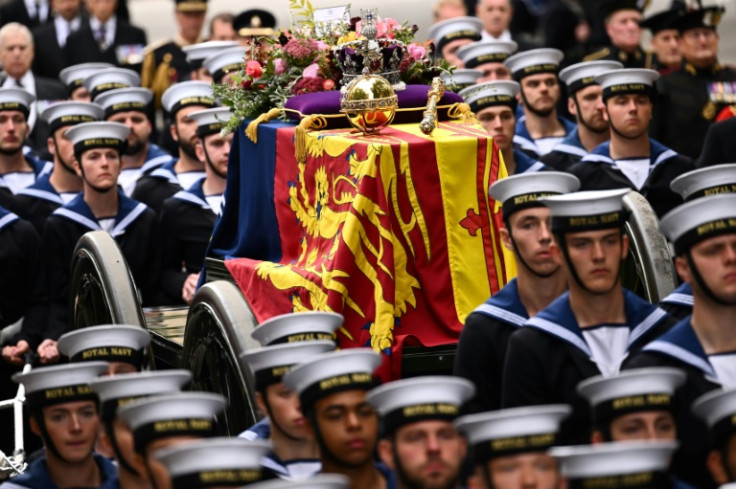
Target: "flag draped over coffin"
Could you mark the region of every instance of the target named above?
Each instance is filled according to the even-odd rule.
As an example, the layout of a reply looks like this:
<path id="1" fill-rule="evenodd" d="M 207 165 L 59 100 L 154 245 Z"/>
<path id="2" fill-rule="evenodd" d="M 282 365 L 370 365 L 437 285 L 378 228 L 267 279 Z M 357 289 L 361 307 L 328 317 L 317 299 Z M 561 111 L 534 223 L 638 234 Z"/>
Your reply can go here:
<path id="1" fill-rule="evenodd" d="M 295 126 L 279 122 L 260 125 L 256 145 L 240 132 L 231 152 L 225 210 L 216 227 L 209 254 L 226 258 L 225 265 L 244 293 L 259 323 L 277 314 L 310 310 L 334 311 L 345 315 L 345 324 L 337 335 L 341 347 L 368 346 L 392 356 L 391 367 L 394 377 L 400 369 L 400 350 L 403 343 L 435 346 L 457 342 L 466 315 L 503 286 L 514 271 L 505 265 L 497 228 L 501 217 L 488 193 L 489 184 L 506 174 L 497 149 L 479 125 L 441 123 L 430 138 L 421 133 L 417 124 L 393 125 L 378 135 L 366 136 L 346 130 L 311 132 L 306 137 L 307 159 L 297 162 L 294 149 Z"/>

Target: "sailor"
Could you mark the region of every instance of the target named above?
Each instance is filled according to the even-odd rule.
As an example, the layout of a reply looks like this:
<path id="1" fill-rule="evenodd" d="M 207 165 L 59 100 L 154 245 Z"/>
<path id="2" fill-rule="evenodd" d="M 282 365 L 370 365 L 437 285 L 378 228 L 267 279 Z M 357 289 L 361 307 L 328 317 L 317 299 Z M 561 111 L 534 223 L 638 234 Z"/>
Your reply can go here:
<path id="1" fill-rule="evenodd" d="M 178 159 L 165 164 L 140 178 L 132 195 L 136 199 L 146 204 L 159 214 L 164 201 L 180 190 L 189 188 L 197 181 L 205 177 L 204 164 L 198 160 L 196 151 L 197 137 L 197 124 L 189 115 L 199 110 L 214 108 L 216 104 L 212 94 L 211 84 L 201 81 L 186 81 L 172 86 L 163 94 L 162 101 L 164 108 L 171 118 L 170 133 L 178 147 Z"/>
<path id="2" fill-rule="evenodd" d="M 613 375 L 618 372 L 624 359 L 634 354 L 650 341 L 669 329 L 673 322 L 662 309 L 650 304 L 621 286 L 621 266 L 628 253 L 628 238 L 624 233 L 626 214 L 622 200 L 628 189 L 581 192 L 541 198 L 542 203 L 549 207 L 555 246 L 564 257 L 569 290 L 528 321 L 510 337 L 503 377 L 502 405 L 510 407 L 555 403 L 571 404 L 574 410 L 563 430 L 567 443 L 584 443 L 589 440 L 590 414 L 587 404 L 576 391 L 578 382 L 596 375 Z"/>
<path id="3" fill-rule="evenodd" d="M 468 44 L 458 49 L 457 54 L 460 58 L 467 69 L 477 69 L 482 72 L 481 76 L 477 81 L 477 83 L 499 80 L 512 80 L 510 69 L 504 63 L 505 60 L 516 52 L 518 47 L 517 43 L 509 41 L 485 40 Z"/>
<path id="4" fill-rule="evenodd" d="M 705 168 L 693 170 L 677 177 L 670 184 L 670 188 L 681 196 L 686 202 L 699 198 L 713 195 L 736 192 L 736 164 L 722 164 Z M 691 285 L 684 282 L 661 301 L 660 306 L 676 319 L 681 320 L 692 314 L 693 296 Z"/>
<path id="5" fill-rule="evenodd" d="M 577 387 L 578 393 L 589 402 L 593 421 L 591 443 L 599 443 L 614 441 L 657 440 L 677 440 L 676 411 L 676 391 L 685 381 L 685 375 L 680 369 L 661 367 L 652 367 L 623 371 L 611 377 L 597 376 L 582 381 Z"/>
<path id="6" fill-rule="evenodd" d="M 706 422 L 708 429 L 709 454 L 707 460 L 707 467 L 715 483 L 720 486 L 736 482 L 736 389 L 719 389 L 703 395 L 694 402 L 692 409 L 696 416 Z"/>
<path id="7" fill-rule="evenodd" d="M 155 480 L 163 482 L 155 484 L 157 489 L 215 489 L 240 487 L 249 485 L 269 478 L 260 465 L 261 460 L 271 448 L 266 441 L 250 441 L 234 438 L 219 437 L 189 442 L 160 449 L 152 454 L 166 471 L 155 475 Z"/>
<path id="8" fill-rule="evenodd" d="M 212 76 L 203 65 L 204 60 L 213 55 L 225 49 L 239 46 L 241 44 L 237 41 L 214 40 L 185 46 L 182 49 L 192 70 L 190 77 L 191 80 L 197 80 L 201 81 L 212 82 Z"/>
<path id="9" fill-rule="evenodd" d="M 59 338 L 58 345 L 59 353 L 71 362 L 98 361 L 104 361 L 108 363 L 108 368 L 104 375 L 116 375 L 124 373 L 131 373 L 143 370 L 147 359 L 147 349 L 151 340 L 150 335 L 147 330 L 139 326 L 115 324 L 88 327 L 66 333 Z"/>
<path id="10" fill-rule="evenodd" d="M 197 181 L 189 188 L 178 192 L 172 197 L 165 200 L 160 213 L 160 222 L 162 237 L 162 285 L 167 304 L 189 304 L 194 296 L 205 256 L 215 222 L 223 209 L 229 154 L 233 137 L 232 132 L 224 137 L 219 134 L 230 116 L 230 110 L 226 107 L 193 112 L 188 116 L 197 123 L 196 134 L 198 138 L 195 149 L 198 159 L 204 166 L 205 178 Z"/>
<path id="11" fill-rule="evenodd" d="M 160 241 L 155 213 L 144 204 L 128 198 L 117 186 L 117 179 L 120 169 L 120 157 L 129 129 L 122 124 L 109 122 L 90 122 L 79 124 L 69 129 L 66 134 L 73 144 L 75 156 L 75 170 L 83 181 L 83 192 L 67 204 L 59 208 L 48 218 L 44 233 L 44 243 L 47 265 L 50 294 L 50 306 L 49 323 L 45 338 L 55 340 L 66 330 L 69 298 L 69 285 L 70 265 L 77 242 L 87 231 L 106 230 L 117 242 L 127 263 L 142 298 L 143 304 L 154 304 L 158 302 L 160 274 Z"/>
<path id="12" fill-rule="evenodd" d="M 610 39 L 611 45 L 586 56 L 582 61 L 608 60 L 619 61 L 627 68 L 654 68 L 654 57 L 652 53 L 641 48 L 642 28 L 640 24 L 642 20 L 643 3 L 639 0 L 604 0 L 600 5 L 600 13 L 604 19 L 605 31 Z"/>
<path id="13" fill-rule="evenodd" d="M 40 119 L 49 125 L 48 151 L 53 157 L 53 170 L 41 176 L 31 185 L 18 191 L 12 198 L 8 206 L 10 210 L 32 223 L 40 235 L 42 236 L 46 221 L 53 211 L 72 200 L 82 189 L 82 180 L 76 173 L 74 167 L 74 152 L 72 143 L 65 135 L 67 129 L 81 123 L 99 121 L 103 115 L 103 111 L 98 105 L 86 102 L 69 101 L 56 103 L 43 111 Z"/>
<path id="14" fill-rule="evenodd" d="M 679 322 L 669 331 L 648 344 L 641 352 L 626 360 L 626 369 L 653 366 L 667 366 L 679 368 L 686 372 L 687 380 L 681 391 L 678 413 L 678 425 L 683 429 L 679 436 L 682 443 L 673 465 L 682 479 L 700 488 L 716 486 L 704 470 L 708 450 L 705 425 L 692 415 L 690 407 L 695 398 L 718 387 L 736 388 L 736 346 L 732 336 L 732 326 L 736 311 L 736 286 L 731 278 L 736 269 L 736 195 L 727 194 L 699 198 L 686 203 L 667 214 L 661 221 L 661 230 L 674 245 L 676 257 L 675 266 L 680 278 L 692 287 L 694 301 L 691 316 Z"/>
<path id="15" fill-rule="evenodd" d="M 153 126 L 148 116 L 151 111 L 151 103 L 153 95 L 149 89 L 137 87 L 130 87 L 110 90 L 96 97 L 94 101 L 104 109 L 105 120 L 124 124 L 130 131 L 127 137 L 127 143 L 122 154 L 122 165 L 118 183 L 122 188 L 126 195 L 131 196 L 137 182 L 142 175 L 148 173 L 165 164 L 173 162 L 174 158 L 160 147 L 149 140 L 153 131 Z"/>
<path id="16" fill-rule="evenodd" d="M 263 464 L 266 471 L 278 477 L 293 480 L 305 480 L 322 470 L 318 447 L 315 439 L 306 431 L 305 418 L 299 407 L 299 399 L 296 392 L 289 390 L 282 382 L 283 377 L 294 365 L 305 362 L 314 355 L 335 350 L 335 342 L 322 340 L 280 344 L 246 351 L 241 357 L 247 364 L 255 386 L 255 400 L 259 410 L 268 416 L 272 448 L 264 459 Z"/>
<path id="17" fill-rule="evenodd" d="M 673 489 L 681 487 L 669 477 L 669 467 L 672 454 L 678 445 L 677 441 L 636 441 L 565 447 L 556 447 L 549 451 L 550 455 L 558 459 L 561 473 L 566 477 L 569 487 L 605 487 L 611 489 Z"/>
<path id="18" fill-rule="evenodd" d="M 31 430 L 43 440 L 45 449 L 43 455 L 31 464 L 24 473 L 0 485 L 4 489 L 42 489 L 62 487 L 76 487 L 114 489 L 118 488 L 117 470 L 110 461 L 94 453 L 93 449 L 99 429 L 99 416 L 97 408 L 97 396 L 90 390 L 88 383 L 106 370 L 107 365 L 103 362 L 87 362 L 82 364 L 73 364 L 38 368 L 30 372 L 14 375 L 12 379 L 24 386 Z"/>
<path id="19" fill-rule="evenodd" d="M 459 339 L 453 374 L 472 381 L 476 388 L 476 395 L 470 407 L 473 412 L 500 408 L 502 373 L 510 335 L 532 316 L 546 307 L 567 289 L 567 279 L 563 270 L 560 256 L 552 248 L 552 236 L 549 224 L 549 211 L 538 199 L 543 196 L 566 193 L 576 191 L 580 183 L 572 175 L 555 172 L 537 172 L 504 178 L 491 185 L 490 194 L 494 200 L 502 204 L 503 225 L 499 230 L 504 246 L 513 253 L 517 271 L 517 277 L 508 282 L 501 290 L 475 309 L 467 318 Z"/>
<path id="20" fill-rule="evenodd" d="M 366 400 L 378 410 L 382 423 L 381 439 L 378 445 L 379 458 L 396 474 L 398 489 L 427 489 L 434 488 L 459 489 L 463 463 L 467 452 L 467 444 L 451 422 L 459 415 L 462 405 L 473 396 L 474 387 L 469 381 L 453 377 L 433 376 L 423 376 L 415 378 L 402 379 L 377 387 L 368 393 Z"/>
<path id="21" fill-rule="evenodd" d="M 28 92 L 20 88 L 0 88 L 0 206 L 8 207 L 11 196 L 21 189 L 29 186 L 46 173 L 50 172 L 53 167 L 51 163 L 36 159 L 29 155 L 24 155 L 23 146 L 25 140 L 29 133 L 28 118 L 29 112 L 36 98 Z"/>
<path id="22" fill-rule="evenodd" d="M 307 480 L 299 481 L 290 481 L 281 479 L 271 480 L 247 485 L 249 489 L 349 489 L 350 485 L 350 478 L 337 474 L 318 474 Z"/>
<path id="23" fill-rule="evenodd" d="M 169 480 L 167 471 L 161 462 L 152 456 L 157 450 L 219 435 L 215 417 L 225 409 L 226 401 L 222 395 L 205 392 L 179 392 L 152 396 L 119 406 L 117 410 L 117 416 L 132 433 L 135 453 L 133 467 L 145 473 L 155 489 L 166 488 Z"/>
<path id="24" fill-rule="evenodd" d="M 61 70 L 59 77 L 60 81 L 66 86 L 68 94 L 67 99 L 72 101 L 85 102 L 92 102 L 91 94 L 84 84 L 84 80 L 98 71 L 109 68 L 114 68 L 114 65 L 107 63 L 81 63 L 83 64 L 73 65 Z"/>
<path id="25" fill-rule="evenodd" d="M 210 75 L 213 83 L 220 84 L 224 83 L 233 85 L 232 74 L 236 73 L 243 67 L 249 48 L 241 46 L 237 46 L 219 50 L 205 59 L 202 64 L 205 69 Z"/>
<path id="26" fill-rule="evenodd" d="M 152 396 L 180 392 L 183 387 L 191 381 L 192 375 L 188 370 L 171 369 L 159 371 L 128 373 L 94 379 L 89 382 L 90 389 L 98 395 L 100 419 L 103 429 L 100 438 L 100 444 L 105 452 L 113 454 L 118 468 L 120 489 L 154 489 L 144 466 L 137 465 L 131 430 L 116 415 L 118 407 Z"/>
<path id="27" fill-rule="evenodd" d="M 207 8 L 207 0 L 175 0 L 175 15 L 179 30 L 173 39 L 166 39 L 153 43 L 146 47 L 142 69 L 142 86 L 151 89 L 154 94 L 154 100 L 156 108 L 162 107 L 162 95 L 172 85 L 187 79 L 192 70 L 182 49 L 184 47 L 202 42 L 201 32 L 204 25 Z"/>
<path id="28" fill-rule="evenodd" d="M 582 190 L 597 190 L 629 187 L 643 194 L 659 218 L 683 201 L 679 196 L 669 188 L 669 184 L 676 177 L 693 169 L 692 160 L 650 138 L 648 132 L 654 101 L 654 82 L 660 77 L 656 71 L 644 69 L 620 69 L 606 72 L 596 76 L 596 80 L 600 83 L 605 110 L 604 115 L 610 127 L 610 140 L 599 145 L 568 170 L 579 178 Z"/>
<path id="29" fill-rule="evenodd" d="M 622 68 L 622 64 L 617 61 L 589 61 L 575 64 L 567 67 L 560 72 L 559 79 L 566 85 L 568 94 L 567 108 L 570 113 L 575 115 L 577 123 L 577 128 L 571 132 L 549 153 L 540 159 L 548 166 L 559 171 L 567 171 L 572 164 L 576 163 L 599 145 L 610 139 L 609 125 L 604 116 L 605 107 L 603 102 L 601 87 L 595 77 L 604 72 Z"/>
<path id="30" fill-rule="evenodd" d="M 525 151 L 538 158 L 548 153 L 575 129 L 575 125 L 557 114 L 557 106 L 561 95 L 557 73 L 564 54 L 557 49 L 543 48 L 518 53 L 506 59 L 504 63 L 510 70 L 515 81 L 519 82 L 522 106 L 524 114 L 517 120 L 515 142 Z"/>
<path id="31" fill-rule="evenodd" d="M 521 408 L 506 409 L 463 416 L 455 421 L 456 428 L 466 436 L 470 449 L 473 473 L 468 481 L 468 487 L 475 489 L 520 489 L 531 487 L 538 489 L 556 489 L 560 486 L 561 480 L 556 461 L 545 452 L 560 440 L 560 426 L 562 421 L 570 415 L 571 407 L 566 405 L 544 405 Z"/>
<path id="32" fill-rule="evenodd" d="M 720 112 L 731 104 L 725 94 L 733 93 L 736 83 L 736 70 L 718 62 L 718 49 L 719 37 L 716 29 L 723 13 L 723 7 L 709 7 L 685 13 L 672 23 L 680 35 L 679 47 L 684 61 L 680 68 L 665 75 L 657 83 L 657 102 L 650 135 L 654 139 L 682 154 L 694 159 L 698 159 L 703 147 L 703 142 L 708 130 Z"/>
<path id="33" fill-rule="evenodd" d="M 434 41 L 436 48 L 436 56 L 441 59 L 458 68 L 465 68 L 462 60 L 458 57 L 457 52 L 459 48 L 473 42 L 481 40 L 481 34 L 483 27 L 482 21 L 475 17 L 464 16 L 447 19 L 437 22 L 429 27 L 428 38 Z"/>
<path id="34" fill-rule="evenodd" d="M 355 489 L 390 489 L 395 486 L 389 470 L 381 464 L 375 464 L 373 457 L 378 441 L 378 416 L 375 410 L 366 400 L 366 392 L 374 386 L 373 372 L 381 362 L 381 355 L 371 350 L 352 348 L 348 350 L 320 354 L 295 367 L 282 379 L 287 388 L 298 393 L 302 412 L 307 420 L 307 427 L 318 443 L 322 460 L 322 473 L 333 473 L 347 475 L 351 480 L 351 487 Z"/>
<path id="35" fill-rule="evenodd" d="M 84 79 L 84 86 L 90 94 L 91 99 L 94 100 L 100 95 L 108 91 L 121 88 L 140 87 L 140 77 L 134 70 L 112 67 L 114 68 L 104 68 L 95 70 Z"/>
<path id="36" fill-rule="evenodd" d="M 520 91 L 519 84 L 514 81 L 493 81 L 479 84 L 461 90 L 459 94 L 471 108 L 480 123 L 493 138 L 500 150 L 503 157 L 504 164 L 509 175 L 540 171 L 545 168 L 533 153 L 523 151 L 522 146 L 517 143 L 515 133 L 517 129 L 516 118 L 517 97 Z"/>
<path id="37" fill-rule="evenodd" d="M 662 76 L 679 68 L 682 61 L 682 57 L 679 47 L 679 33 L 674 25 L 674 21 L 680 17 L 683 13 L 680 8 L 674 7 L 676 2 L 672 2 L 673 6 L 647 18 L 640 22 L 640 27 L 650 30 L 651 34 L 650 44 L 654 55 L 653 64 L 652 68 L 657 70 Z"/>
<path id="38" fill-rule="evenodd" d="M 451 87 L 454 91 L 458 92 L 465 88 L 469 87 L 476 84 L 482 75 L 482 71 L 475 69 L 458 69 L 450 73 L 442 73 L 440 77 L 447 87 Z"/>

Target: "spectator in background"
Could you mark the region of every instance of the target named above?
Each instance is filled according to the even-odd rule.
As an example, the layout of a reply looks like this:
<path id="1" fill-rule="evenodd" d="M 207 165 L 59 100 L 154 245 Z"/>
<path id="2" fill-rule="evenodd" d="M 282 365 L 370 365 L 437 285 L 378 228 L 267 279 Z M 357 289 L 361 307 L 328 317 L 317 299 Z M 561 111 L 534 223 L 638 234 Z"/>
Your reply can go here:
<path id="1" fill-rule="evenodd" d="M 50 0 L 35 0 L 31 1 L 25 0 L 10 0 L 5 2 L 0 7 L 0 25 L 5 25 L 14 22 L 22 24 L 31 29 L 51 21 L 51 13 Z"/>
<path id="2" fill-rule="evenodd" d="M 679 34 L 674 25 L 674 21 L 682 14 L 682 10 L 666 10 L 641 21 L 641 27 L 651 30 L 652 35 L 650 43 L 655 56 L 654 67 L 662 74 L 666 74 L 678 68 L 682 61 L 682 57 L 679 47 Z"/>
<path id="3" fill-rule="evenodd" d="M 67 67 L 66 57 L 63 51 L 68 37 L 72 32 L 76 32 L 83 24 L 83 15 L 81 6 L 82 0 L 52 0 L 53 21 L 33 29 L 34 44 L 36 48 L 36 55 L 33 62 L 33 71 L 40 76 L 51 78 L 57 78 L 61 70 Z"/>
<path id="4" fill-rule="evenodd" d="M 457 17 L 467 16 L 469 11 L 467 7 L 462 0 L 437 0 L 433 7 L 434 16 L 435 22 L 437 22 Z"/>
<path id="5" fill-rule="evenodd" d="M 642 9 L 636 0 L 608 0 L 599 7 L 604 15 L 604 23 L 606 32 L 610 40 L 610 46 L 605 47 L 585 57 L 583 61 L 602 60 L 609 60 L 620 61 L 627 68 L 651 68 L 653 64 L 653 56 L 651 52 L 645 52 L 640 46 L 642 34 L 640 23 L 642 19 Z"/>
<path id="6" fill-rule="evenodd" d="M 481 33 L 483 40 L 489 40 L 510 41 L 512 38 L 509 28 L 513 14 L 513 9 L 510 0 L 478 0 L 475 11 L 475 15 L 483 21 L 483 30 Z"/>
<path id="7" fill-rule="evenodd" d="M 236 39 L 236 33 L 233 27 L 234 14 L 227 12 L 215 15 L 210 21 L 209 30 L 210 34 L 207 40 L 214 41 L 231 41 Z"/>

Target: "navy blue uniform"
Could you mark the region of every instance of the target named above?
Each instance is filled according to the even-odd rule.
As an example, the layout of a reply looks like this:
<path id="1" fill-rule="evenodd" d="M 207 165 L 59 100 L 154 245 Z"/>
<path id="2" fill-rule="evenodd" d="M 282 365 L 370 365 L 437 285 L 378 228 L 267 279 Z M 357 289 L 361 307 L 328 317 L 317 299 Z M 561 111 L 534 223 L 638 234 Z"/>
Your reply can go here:
<path id="1" fill-rule="evenodd" d="M 694 301 L 691 285 L 683 283 L 670 294 L 660 301 L 659 306 L 667 312 L 670 316 L 679 321 L 691 315 Z"/>
<path id="2" fill-rule="evenodd" d="M 53 186 L 50 181 L 51 174 L 46 174 L 36 179 L 34 184 L 21 190 L 11 198 L 9 208 L 22 218 L 30 222 L 42 236 L 47 218 L 58 208 L 65 204 L 62 197 Z"/>
<path id="3" fill-rule="evenodd" d="M 526 116 L 520 116 L 517 121 L 513 141 L 521 150 L 530 155 L 539 158 L 545 153 L 542 150 L 534 141 L 526 127 Z M 558 120 L 565 130 L 565 136 L 568 136 L 571 132 L 575 130 L 577 126 L 573 123 L 566 119 L 558 116 Z"/>
<path id="4" fill-rule="evenodd" d="M 160 214 L 164 201 L 183 189 L 181 180 L 174 170 L 174 167 L 178 160 L 173 160 L 168 163 L 166 163 L 139 178 L 131 197 L 146 204 L 158 214 Z M 204 171 L 199 172 L 191 172 L 191 176 L 197 179 L 205 177 Z"/>
<path id="5" fill-rule="evenodd" d="M 43 456 L 32 463 L 24 473 L 0 485 L 0 489 L 58 489 L 58 487 L 51 478 L 46 466 L 46 458 Z M 98 489 L 118 489 L 119 485 L 117 469 L 113 463 L 107 459 L 99 455 L 95 454 L 94 459 L 100 470 L 102 482 Z"/>
<path id="6" fill-rule="evenodd" d="M 585 149 L 580 140 L 578 128 L 571 132 L 549 153 L 540 158 L 541 162 L 556 171 L 560 171 L 567 172 L 574 164 L 578 162 L 584 157 L 588 155 L 588 151 Z"/>

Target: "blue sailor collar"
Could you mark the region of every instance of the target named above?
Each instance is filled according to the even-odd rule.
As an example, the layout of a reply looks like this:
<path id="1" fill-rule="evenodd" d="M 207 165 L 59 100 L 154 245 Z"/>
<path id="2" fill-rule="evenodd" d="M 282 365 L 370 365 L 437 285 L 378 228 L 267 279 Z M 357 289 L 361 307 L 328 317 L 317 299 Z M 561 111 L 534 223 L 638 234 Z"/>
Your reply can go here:
<path id="1" fill-rule="evenodd" d="M 693 293 L 690 285 L 686 283 L 683 283 L 661 301 L 664 303 L 680 305 L 692 307 L 694 303 Z"/>
<path id="2" fill-rule="evenodd" d="M 680 155 L 673 150 L 650 138 L 650 172 L 657 166 L 672 158 Z M 598 162 L 615 165 L 615 161 L 610 157 L 610 141 L 606 141 L 595 148 L 591 153 L 584 157 L 581 161 L 590 162 Z"/>
<path id="3" fill-rule="evenodd" d="M 575 130 L 571 131 L 558 145 L 553 148 L 553 151 L 556 151 L 581 157 L 582 158 L 589 154 L 588 152 L 584 147 L 580 139 L 578 129 L 576 126 Z"/>
<path id="4" fill-rule="evenodd" d="M 25 156 L 26 161 L 30 164 L 37 179 L 38 178 L 44 175 L 50 174 L 53 169 L 53 162 L 49 161 L 42 160 L 34 157 L 29 154 Z"/>
<path id="5" fill-rule="evenodd" d="M 592 358 L 592 352 L 585 340 L 580 327 L 570 307 L 568 291 L 554 301 L 546 308 L 525 323 L 524 327 L 532 327 L 558 338 L 574 346 Z M 630 330 L 628 344 L 629 348 L 667 316 L 666 312 L 662 309 L 645 301 L 626 289 L 622 289 L 624 296 L 624 304 L 627 323 Z"/>
<path id="6" fill-rule="evenodd" d="M 493 318 L 507 324 L 514 326 L 522 326 L 529 318 L 528 313 L 521 302 L 518 292 L 518 283 L 516 277 L 504 286 L 501 290 L 475 309 L 474 312 Z"/>
<path id="7" fill-rule="evenodd" d="M 170 162 L 164 163 L 157 168 L 151 171 L 149 175 L 153 177 L 169 181 L 171 183 L 175 184 L 179 184 L 179 180 L 174 169 L 174 167 L 178 160 L 172 159 Z"/>
<path id="8" fill-rule="evenodd" d="M 168 163 L 177 161 L 173 157 L 158 146 L 150 142 L 144 163 L 141 168 L 141 172 L 145 174 L 150 172 Z"/>
<path id="9" fill-rule="evenodd" d="M 3 207 L 0 207 L 0 230 L 4 229 L 7 226 L 20 218 L 16 215 Z"/>
<path id="10" fill-rule="evenodd" d="M 9 489 L 45 489 L 58 487 L 51 477 L 47 469 L 46 458 L 45 455 L 32 462 L 24 473 L 4 483 L 3 486 Z M 93 456 L 95 461 L 100 469 L 102 481 L 101 489 L 111 489 L 119 487 L 118 475 L 116 466 L 111 462 L 100 455 L 95 453 Z"/>
<path id="11" fill-rule="evenodd" d="M 55 203 L 61 206 L 64 203 L 62 198 L 50 182 L 50 178 L 51 174 L 45 174 L 37 179 L 34 183 L 28 187 L 22 189 L 17 192 L 18 195 L 26 195 L 45 200 Z"/>
<path id="12" fill-rule="evenodd" d="M 126 196 L 122 190 L 118 189 L 119 208 L 118 213 L 115 218 L 115 224 L 110 236 L 116 237 L 122 235 L 125 231 L 148 207 L 144 204 L 130 198 Z M 53 214 L 58 215 L 78 223 L 92 230 L 102 230 L 102 228 L 83 198 L 82 192 L 67 204 L 55 210 Z"/>
<path id="13" fill-rule="evenodd" d="M 530 173 L 545 169 L 546 167 L 543 163 L 531 157 L 519 149 L 514 148 L 513 151 L 514 158 L 516 165 L 515 174 Z"/>
<path id="14" fill-rule="evenodd" d="M 212 210 L 206 199 L 203 188 L 203 185 L 206 178 L 202 178 L 197 181 L 188 189 L 177 192 L 173 197 L 176 199 L 189 203 L 197 205 L 204 209 Z"/>
<path id="15" fill-rule="evenodd" d="M 652 351 L 664 354 L 668 356 L 688 364 L 700 370 L 712 381 L 719 383 L 716 372 L 710 363 L 706 354 L 693 329 L 689 317 L 679 322 L 664 334 L 644 347 L 643 351 Z"/>
<path id="16" fill-rule="evenodd" d="M 512 141 L 522 149 L 532 152 L 538 156 L 538 157 L 542 155 L 541 151 L 528 131 L 525 122 L 527 117 L 523 116 L 517 120 L 515 131 L 515 135 Z M 566 137 L 574 130 L 578 127 L 575 124 L 562 117 L 558 116 L 558 120 L 564 128 Z"/>
<path id="17" fill-rule="evenodd" d="M 280 476 L 287 479 L 291 479 L 292 475 L 287 467 L 291 464 L 300 463 L 310 463 L 321 464 L 321 459 L 294 459 L 290 460 L 286 463 L 281 460 L 275 452 L 271 452 L 262 458 L 261 462 L 261 466 L 271 470 Z M 318 470 L 315 474 L 319 472 Z"/>

